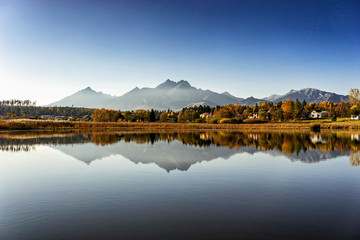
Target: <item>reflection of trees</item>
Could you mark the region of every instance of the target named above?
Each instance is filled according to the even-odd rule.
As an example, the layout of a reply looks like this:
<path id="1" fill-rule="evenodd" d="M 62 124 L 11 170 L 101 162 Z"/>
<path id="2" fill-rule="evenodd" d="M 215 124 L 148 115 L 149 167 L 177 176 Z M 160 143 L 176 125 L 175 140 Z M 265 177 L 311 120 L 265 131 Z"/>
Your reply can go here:
<path id="1" fill-rule="evenodd" d="M 85 143 L 90 142 L 90 134 L 72 134 L 70 135 L 64 135 L 58 136 L 56 135 L 52 137 L 50 136 L 35 137 L 26 135 L 22 135 L 14 137 L 0 138 L 0 151 L 8 151 L 12 152 L 27 151 L 35 150 L 35 145 L 59 145 L 77 143 Z"/>
<path id="2" fill-rule="evenodd" d="M 6 146 L 26 145 L 28 146 L 42 144 L 50 144 L 54 145 L 63 144 L 86 143 L 91 142 L 103 146 L 116 143 L 120 141 L 129 142 L 133 142 L 139 144 L 153 144 L 158 141 L 167 142 L 171 142 L 175 140 L 179 141 L 186 145 L 205 147 L 213 145 L 239 149 L 243 147 L 250 146 L 265 150 L 279 150 L 286 154 L 298 154 L 302 151 L 312 150 L 317 149 L 325 151 L 329 151 L 338 150 L 342 152 L 353 150 L 360 150 L 360 142 L 353 140 L 348 135 L 326 134 L 294 133 L 273 132 L 269 133 L 263 132 L 225 132 L 219 131 L 213 132 L 171 132 L 149 133 L 91 133 L 73 134 L 53 137 L 49 136 L 45 137 L 33 138 L 26 137 L 6 138 L 0 138 L 0 143 L 1 149 L 6 149 Z"/>
<path id="3" fill-rule="evenodd" d="M 35 150 L 35 146 L 33 145 L 12 145 L 8 144 L 10 145 L 0 145 L 0 151 L 11 152 L 28 152 L 32 150 Z"/>
<path id="4" fill-rule="evenodd" d="M 91 139 L 91 141 L 98 145 L 104 146 L 109 144 L 113 144 L 117 142 L 118 142 L 118 138 L 116 134 L 93 134 L 90 139 Z"/>
<path id="5" fill-rule="evenodd" d="M 38 135 L 32 136 L 27 133 L 25 135 L 5 136 L 0 136 L 0 151 L 29 151 L 33 149 L 35 145 L 44 144 L 49 144 L 56 145 L 93 142 L 97 145 L 103 146 L 116 143 L 121 141 L 128 142 L 133 142 L 137 144 L 153 144 L 158 141 L 167 142 L 178 141 L 184 144 L 199 147 L 207 147 L 211 145 L 221 146 L 238 149 L 249 146 L 264 150 L 277 150 L 281 151 L 285 154 L 297 154 L 311 150 L 331 151 L 338 150 L 342 152 L 351 152 L 350 160 L 351 164 L 355 166 L 359 165 L 359 156 L 360 148 L 359 135 L 342 134 L 336 133 L 312 134 L 308 132 L 263 132 L 259 131 L 253 132 L 201 131 L 191 132 L 152 132 L 148 133 L 140 132 L 129 133 L 125 132 L 117 132 L 103 133 L 99 132 L 46 135 Z"/>
<path id="6" fill-rule="evenodd" d="M 360 151 L 357 151 L 351 150 L 350 155 L 350 164 L 353 166 L 359 166 L 360 164 Z"/>
<path id="7" fill-rule="evenodd" d="M 341 150 L 341 152 L 350 151 L 352 145 L 359 145 L 359 143 L 353 141 L 347 136 L 338 136 L 334 134 L 327 134 L 315 136 L 309 133 L 235 133 L 229 133 L 213 132 L 210 137 L 213 143 L 220 146 L 226 146 L 230 148 L 241 148 L 247 146 L 253 146 L 265 150 L 271 150 L 276 149 L 280 150 L 286 154 L 298 154 L 303 151 L 318 149 L 325 151 Z"/>
<path id="8" fill-rule="evenodd" d="M 350 159 L 349 161 L 352 166 L 359 166 L 360 164 L 360 144 L 358 140 L 359 139 L 353 139 L 351 148 L 352 148 L 350 152 Z"/>

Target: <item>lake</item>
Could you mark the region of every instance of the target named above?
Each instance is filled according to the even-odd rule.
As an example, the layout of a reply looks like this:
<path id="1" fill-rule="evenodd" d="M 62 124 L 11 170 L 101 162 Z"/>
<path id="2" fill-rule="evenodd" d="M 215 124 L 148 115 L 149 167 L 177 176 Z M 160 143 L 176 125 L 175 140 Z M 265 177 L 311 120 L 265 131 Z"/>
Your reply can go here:
<path id="1" fill-rule="evenodd" d="M 101 132 L 72 131 L 64 132 L 0 132 L 0 239 L 8 240 L 77 239 L 282 239 L 360 239 L 360 132 L 334 132 L 314 133 L 298 131 L 249 131 L 240 132 L 224 131 L 213 131 Z"/>

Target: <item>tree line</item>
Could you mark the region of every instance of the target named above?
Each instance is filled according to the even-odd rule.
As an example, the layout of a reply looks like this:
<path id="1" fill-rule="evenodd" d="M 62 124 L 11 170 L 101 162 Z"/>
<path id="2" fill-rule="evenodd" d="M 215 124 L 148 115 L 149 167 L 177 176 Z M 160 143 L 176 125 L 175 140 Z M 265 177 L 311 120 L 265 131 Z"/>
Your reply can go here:
<path id="1" fill-rule="evenodd" d="M 0 101 L 0 107 L 13 106 L 36 106 L 36 101 L 26 100 L 11 99 L 9 100 L 4 100 Z"/>
<path id="2" fill-rule="evenodd" d="M 265 121 L 279 121 L 300 120 L 309 119 L 312 111 L 326 111 L 329 117 L 335 121 L 339 117 L 344 118 L 359 114 L 359 105 L 352 105 L 348 102 L 332 103 L 334 102 L 309 103 L 289 99 L 275 104 L 270 102 L 266 102 L 255 106 L 245 106 L 238 104 L 232 104 L 214 107 L 205 106 L 191 107 L 185 108 L 178 112 L 170 111 L 145 110 L 125 111 L 126 112 L 103 109 L 94 109 L 93 120 L 97 122 L 114 122 L 118 121 L 135 122 L 186 122 L 233 123 L 240 123 L 249 119 L 257 119 Z M 200 115 L 207 112 L 208 116 L 202 116 Z M 207 111 L 198 111 L 199 107 Z M 228 122 L 224 120 L 229 120 Z"/>
<path id="3" fill-rule="evenodd" d="M 37 119 L 44 115 L 64 116 L 68 117 L 77 118 L 81 118 L 86 115 L 90 116 L 94 113 L 94 109 L 83 108 L 65 107 L 43 107 L 31 105 L 24 105 L 16 104 L 18 105 L 4 104 L 0 104 L 0 116 L 13 119 L 20 118 L 32 118 Z"/>

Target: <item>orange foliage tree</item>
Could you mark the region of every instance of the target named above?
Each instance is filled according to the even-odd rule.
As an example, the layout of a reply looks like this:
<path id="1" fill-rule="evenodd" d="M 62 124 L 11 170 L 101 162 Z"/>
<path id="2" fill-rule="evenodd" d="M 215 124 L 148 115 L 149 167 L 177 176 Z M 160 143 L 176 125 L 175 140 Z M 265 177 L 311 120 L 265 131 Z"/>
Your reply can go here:
<path id="1" fill-rule="evenodd" d="M 286 100 L 285 99 L 282 103 L 281 107 L 283 112 L 283 116 L 285 120 L 287 120 L 292 119 L 292 118 L 294 114 L 294 102 L 290 99 Z"/>

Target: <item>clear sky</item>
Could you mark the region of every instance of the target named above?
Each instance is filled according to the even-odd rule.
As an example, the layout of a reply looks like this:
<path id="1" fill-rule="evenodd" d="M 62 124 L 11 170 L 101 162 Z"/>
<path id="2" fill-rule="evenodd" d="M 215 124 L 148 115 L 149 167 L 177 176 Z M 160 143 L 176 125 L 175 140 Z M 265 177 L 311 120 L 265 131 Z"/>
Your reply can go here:
<path id="1" fill-rule="evenodd" d="M 360 1 L 304 0 L 147 0 L 92 1 L 68 0 L 55 1 L 43 0 L 0 0 L 0 99 L 15 98 L 37 100 L 39 104 L 47 104 L 89 86 L 96 90 L 115 95 L 121 95 L 135 87 L 154 87 L 169 78 L 176 81 L 184 79 L 196 87 L 220 92 L 227 91 L 239 97 L 264 97 L 274 93 L 283 94 L 291 89 L 312 87 L 345 95 L 350 88 L 360 88 Z"/>

